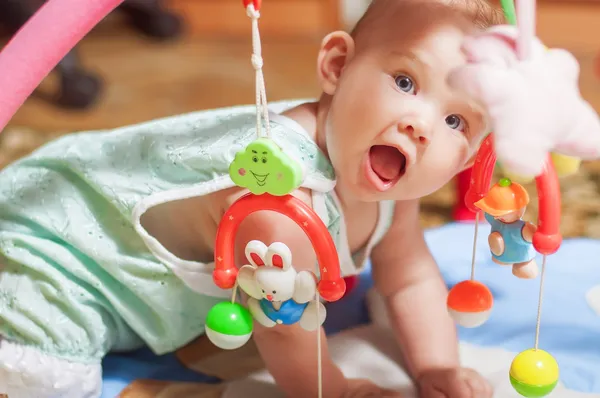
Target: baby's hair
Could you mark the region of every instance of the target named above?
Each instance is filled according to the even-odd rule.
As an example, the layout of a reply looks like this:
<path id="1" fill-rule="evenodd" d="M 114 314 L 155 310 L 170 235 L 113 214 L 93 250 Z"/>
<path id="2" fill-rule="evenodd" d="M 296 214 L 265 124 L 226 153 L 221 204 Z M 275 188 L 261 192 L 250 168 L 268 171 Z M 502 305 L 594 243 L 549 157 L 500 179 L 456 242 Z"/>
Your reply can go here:
<path id="1" fill-rule="evenodd" d="M 468 17 L 473 21 L 476 26 L 484 29 L 492 26 L 506 23 L 503 13 L 500 8 L 494 6 L 486 0 L 449 0 L 449 5 L 454 7 L 462 5 L 465 9 Z"/>
<path id="2" fill-rule="evenodd" d="M 432 0 L 426 5 L 437 7 L 447 7 L 467 18 L 470 21 L 477 27 L 483 29 L 496 25 L 505 24 L 505 19 L 501 10 L 488 2 L 488 0 Z M 402 7 L 419 6 L 426 6 L 423 1 L 407 0 L 372 0 L 365 13 L 355 26 L 351 32 L 352 37 L 356 37 L 360 31 L 374 19 L 381 15 L 389 15 L 390 12 L 399 11 Z"/>

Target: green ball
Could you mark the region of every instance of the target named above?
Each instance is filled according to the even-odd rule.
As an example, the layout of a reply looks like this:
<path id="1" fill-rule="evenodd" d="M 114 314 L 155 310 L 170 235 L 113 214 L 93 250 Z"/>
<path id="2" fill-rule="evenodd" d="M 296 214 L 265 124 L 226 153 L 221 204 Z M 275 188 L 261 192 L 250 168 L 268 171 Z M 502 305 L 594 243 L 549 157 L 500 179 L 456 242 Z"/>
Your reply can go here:
<path id="1" fill-rule="evenodd" d="M 229 350 L 236 349 L 242 346 L 250 339 L 253 329 L 253 320 L 252 316 L 248 310 L 239 303 L 223 302 L 214 306 L 208 313 L 205 329 L 208 337 L 214 345 L 220 348 Z"/>
<path id="2" fill-rule="evenodd" d="M 509 187 L 512 183 L 512 181 L 508 178 L 503 178 L 498 182 L 499 186 L 504 187 Z"/>
<path id="3" fill-rule="evenodd" d="M 512 385 L 516 392 L 523 396 L 527 398 L 540 398 L 545 397 L 551 393 L 557 385 L 558 381 L 545 385 L 532 385 L 523 383 L 510 376 L 510 381 Z"/>

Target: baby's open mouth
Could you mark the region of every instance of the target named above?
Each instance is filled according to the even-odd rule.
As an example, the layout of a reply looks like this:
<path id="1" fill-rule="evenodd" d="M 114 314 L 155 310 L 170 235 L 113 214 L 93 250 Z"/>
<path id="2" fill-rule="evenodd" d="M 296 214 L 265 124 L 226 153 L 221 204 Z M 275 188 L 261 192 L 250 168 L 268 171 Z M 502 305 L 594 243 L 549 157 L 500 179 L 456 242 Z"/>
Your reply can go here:
<path id="1" fill-rule="evenodd" d="M 369 155 L 368 157 L 371 170 L 378 181 L 371 181 L 382 191 L 386 190 L 395 184 L 406 171 L 407 158 L 401 151 L 394 147 L 383 145 L 376 145 L 370 148 Z"/>
<path id="2" fill-rule="evenodd" d="M 257 182 L 257 185 L 261 186 L 265 185 L 266 181 L 266 177 L 267 178 L 269 174 L 265 174 L 261 175 L 262 174 L 257 174 L 251 171 L 252 175 L 253 175 Z"/>

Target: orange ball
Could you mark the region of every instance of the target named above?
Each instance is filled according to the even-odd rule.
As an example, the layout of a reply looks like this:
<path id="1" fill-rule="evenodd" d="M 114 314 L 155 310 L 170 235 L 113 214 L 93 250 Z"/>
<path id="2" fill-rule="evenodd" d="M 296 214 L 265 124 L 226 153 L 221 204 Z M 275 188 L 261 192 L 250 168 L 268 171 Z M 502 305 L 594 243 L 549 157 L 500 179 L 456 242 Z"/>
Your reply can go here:
<path id="1" fill-rule="evenodd" d="M 489 319 L 493 305 L 493 297 L 491 291 L 482 283 L 471 280 L 466 280 L 455 285 L 450 291 L 447 300 L 447 307 L 450 315 L 456 323 L 463 327 L 472 328 L 480 326 Z"/>

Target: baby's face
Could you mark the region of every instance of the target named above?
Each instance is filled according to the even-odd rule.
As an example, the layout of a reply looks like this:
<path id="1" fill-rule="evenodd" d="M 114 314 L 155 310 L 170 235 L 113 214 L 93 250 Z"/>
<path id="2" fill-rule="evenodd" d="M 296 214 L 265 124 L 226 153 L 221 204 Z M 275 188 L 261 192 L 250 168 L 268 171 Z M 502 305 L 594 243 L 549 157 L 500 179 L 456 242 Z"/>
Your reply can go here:
<path id="1" fill-rule="evenodd" d="M 447 73 L 466 62 L 461 50 L 464 34 L 461 29 L 449 26 L 435 28 L 421 38 L 408 42 L 398 37 L 359 52 L 344 68 L 331 103 L 327 118 L 326 137 L 328 151 L 341 186 L 362 200 L 369 201 L 386 199 L 403 200 L 423 197 L 440 188 L 465 166 L 474 154 L 486 128 L 483 115 L 467 97 L 450 89 L 446 82 Z"/>

